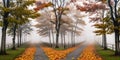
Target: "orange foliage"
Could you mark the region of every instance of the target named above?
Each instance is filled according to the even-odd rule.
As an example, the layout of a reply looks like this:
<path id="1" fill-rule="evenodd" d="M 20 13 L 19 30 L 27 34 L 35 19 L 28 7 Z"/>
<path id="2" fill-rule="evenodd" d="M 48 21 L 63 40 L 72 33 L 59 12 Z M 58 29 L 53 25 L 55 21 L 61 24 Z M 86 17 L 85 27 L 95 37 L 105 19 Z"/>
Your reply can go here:
<path id="1" fill-rule="evenodd" d="M 60 11 L 66 11 L 70 9 L 66 7 L 64 7 L 66 8 L 60 7 L 56 9 Z"/>
<path id="2" fill-rule="evenodd" d="M 85 6 L 77 6 L 79 5 L 76 6 L 78 10 L 83 11 L 91 12 L 95 12 L 96 10 L 100 10 L 105 9 L 103 10 L 108 10 L 108 9 L 105 4 L 101 3 L 95 3 L 97 2 L 93 3 L 89 3 L 83 2 L 83 5 Z"/>
<path id="3" fill-rule="evenodd" d="M 52 5 L 53 5 L 53 4 L 49 2 L 50 3 L 42 3 L 38 6 L 36 6 L 38 7 L 33 9 L 36 11 L 37 11 L 46 7 L 48 7 Z"/>
<path id="4" fill-rule="evenodd" d="M 85 11 L 88 9 L 84 7 L 81 7 L 77 5 L 78 6 L 76 6 L 78 10 Z"/>
<path id="5" fill-rule="evenodd" d="M 102 0 L 102 3 L 104 3 L 108 0 Z"/>
<path id="6" fill-rule="evenodd" d="M 102 60 L 102 58 L 96 54 L 95 49 L 96 48 L 92 45 L 91 45 L 87 47 L 83 50 L 83 51 L 79 58 L 77 59 L 80 60 Z"/>
<path id="7" fill-rule="evenodd" d="M 76 2 L 76 0 L 72 0 L 69 2 Z"/>
<path id="8" fill-rule="evenodd" d="M 64 50 L 60 50 L 60 51 L 52 49 L 53 48 L 46 47 L 42 47 L 42 48 L 46 54 L 49 58 L 51 60 L 60 60 L 65 58 L 67 54 L 68 54 L 77 48 L 75 47 Z"/>
<path id="9" fill-rule="evenodd" d="M 34 58 L 34 56 L 36 49 L 35 47 L 29 47 L 31 48 L 27 48 L 22 55 L 18 56 L 15 60 L 33 60 Z"/>

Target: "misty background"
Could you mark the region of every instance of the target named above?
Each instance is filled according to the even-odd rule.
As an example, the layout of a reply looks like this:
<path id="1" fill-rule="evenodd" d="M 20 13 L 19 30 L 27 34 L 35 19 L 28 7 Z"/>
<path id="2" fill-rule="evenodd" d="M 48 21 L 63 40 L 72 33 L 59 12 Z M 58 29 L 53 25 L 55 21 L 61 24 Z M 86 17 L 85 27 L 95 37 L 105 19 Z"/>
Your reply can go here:
<path id="1" fill-rule="evenodd" d="M 92 32 L 96 29 L 92 26 L 94 24 L 89 22 L 89 18 L 87 17 L 86 16 L 83 20 L 86 22 L 86 26 L 83 27 L 84 31 L 82 31 L 82 34 L 80 36 L 76 37 L 76 42 L 85 41 L 92 43 L 92 42 L 97 41 L 100 43 L 102 42 L 102 36 L 100 35 L 101 36 L 96 36 L 96 34 Z M 37 28 L 36 28 L 33 26 L 37 23 L 34 18 L 33 20 L 32 18 L 31 22 L 32 26 L 31 26 L 33 30 L 30 35 L 26 36 L 23 35 L 23 37 L 27 37 L 28 38 L 24 41 L 28 41 L 32 43 L 36 43 L 49 42 L 49 41 L 48 37 L 43 37 L 37 34 Z M 114 34 L 110 34 L 108 35 L 107 36 L 107 40 L 108 44 L 114 44 L 114 39 L 115 41 L 114 36 Z M 7 34 L 6 40 L 6 44 L 11 44 L 12 42 L 12 36 L 10 36 Z M 1 36 L 2 30 L 1 32 L 2 28 L 0 26 L 0 46 L 1 44 Z M 16 38 L 16 44 L 17 42 L 17 36 Z M 1 1 L 3 0 L 0 0 Z M 67 39 L 67 36 L 66 37 Z"/>
<path id="2" fill-rule="evenodd" d="M 85 18 L 84 19 L 86 23 L 86 26 L 83 27 L 84 31 L 82 31 L 81 35 L 77 37 L 76 38 L 76 42 L 85 41 L 89 42 L 90 43 L 94 42 L 95 41 L 99 42 L 100 44 L 102 41 L 102 36 L 100 35 L 101 36 L 96 36 L 96 34 L 92 32 L 96 29 L 92 26 L 93 24 L 94 23 L 90 23 L 88 18 L 87 17 Z M 28 38 L 24 41 L 28 41 L 32 43 L 36 43 L 49 42 L 49 41 L 48 37 L 43 37 L 37 34 L 37 28 L 36 28 L 33 26 L 37 23 L 34 18 L 33 20 L 32 18 L 31 22 L 32 26 L 30 27 L 34 30 L 29 34 L 31 35 L 25 36 L 23 34 L 23 37 L 27 37 Z M 111 34 L 107 35 L 107 40 L 108 44 L 114 44 L 114 34 Z M 6 42 L 7 44 L 11 44 L 12 42 L 12 36 L 10 36 L 7 34 Z M 2 31 L 1 30 L 2 29 L 0 26 L 0 39 L 1 39 L 1 35 Z M 17 42 L 17 36 L 16 38 L 16 44 Z M 1 40 L 0 41 L 0 46 L 1 44 Z M 67 39 L 67 36 L 66 37 Z"/>

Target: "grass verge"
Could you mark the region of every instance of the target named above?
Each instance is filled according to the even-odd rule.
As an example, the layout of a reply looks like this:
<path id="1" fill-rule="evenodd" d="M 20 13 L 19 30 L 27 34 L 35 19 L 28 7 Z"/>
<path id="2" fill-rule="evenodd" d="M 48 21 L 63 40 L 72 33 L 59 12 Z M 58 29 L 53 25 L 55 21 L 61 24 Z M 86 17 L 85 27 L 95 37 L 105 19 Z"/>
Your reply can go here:
<path id="1" fill-rule="evenodd" d="M 103 50 L 103 48 L 99 46 L 96 47 L 97 52 L 103 59 L 104 60 L 120 60 L 120 56 L 116 56 L 114 55 L 114 51 L 107 49 L 109 50 Z"/>
<path id="2" fill-rule="evenodd" d="M 0 55 L 0 60 L 13 60 L 24 51 L 27 46 L 25 45 L 21 46 L 20 48 L 18 48 L 15 50 L 8 49 L 7 51 L 8 55 Z"/>

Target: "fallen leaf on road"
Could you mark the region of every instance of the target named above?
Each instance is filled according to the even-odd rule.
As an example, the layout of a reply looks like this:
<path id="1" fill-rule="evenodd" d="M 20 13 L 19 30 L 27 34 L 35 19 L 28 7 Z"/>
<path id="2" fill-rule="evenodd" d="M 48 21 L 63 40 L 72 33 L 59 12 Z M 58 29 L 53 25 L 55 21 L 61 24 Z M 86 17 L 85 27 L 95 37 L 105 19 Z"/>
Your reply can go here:
<path id="1" fill-rule="evenodd" d="M 102 60 L 102 58 L 96 54 L 95 49 L 96 48 L 92 45 L 91 45 L 87 47 L 86 47 L 83 51 L 78 59 L 79 60 Z"/>
<path id="2" fill-rule="evenodd" d="M 19 57 L 14 60 L 34 60 L 34 56 L 36 49 L 35 47 L 30 47 L 26 49 L 22 55 L 18 56 Z"/>

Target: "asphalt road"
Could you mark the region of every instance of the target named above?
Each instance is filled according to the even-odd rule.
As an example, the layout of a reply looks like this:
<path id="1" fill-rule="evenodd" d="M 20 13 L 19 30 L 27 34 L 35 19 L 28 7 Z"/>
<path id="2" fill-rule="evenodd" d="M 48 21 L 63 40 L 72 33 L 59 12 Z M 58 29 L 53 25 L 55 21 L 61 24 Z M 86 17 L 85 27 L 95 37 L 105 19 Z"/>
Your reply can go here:
<path id="1" fill-rule="evenodd" d="M 39 44 L 37 45 L 36 46 L 36 54 L 35 52 L 34 60 L 49 60 L 47 56 L 45 54 L 43 50 L 41 49 Z"/>
<path id="2" fill-rule="evenodd" d="M 77 59 L 80 55 L 83 50 L 86 46 L 86 44 L 83 44 L 78 47 L 80 48 L 78 48 L 69 54 L 67 56 L 64 60 L 77 60 Z"/>

